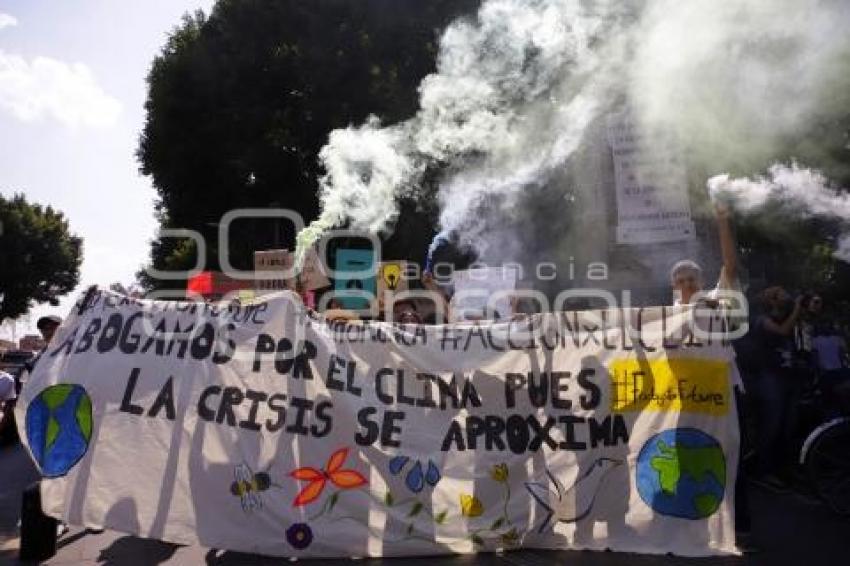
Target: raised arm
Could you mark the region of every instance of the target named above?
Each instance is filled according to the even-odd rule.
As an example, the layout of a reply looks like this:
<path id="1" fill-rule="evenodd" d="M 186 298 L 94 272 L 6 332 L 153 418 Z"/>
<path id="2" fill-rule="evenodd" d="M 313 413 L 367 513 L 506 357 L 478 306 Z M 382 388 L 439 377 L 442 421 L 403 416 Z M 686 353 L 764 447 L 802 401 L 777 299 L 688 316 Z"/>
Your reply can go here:
<path id="1" fill-rule="evenodd" d="M 787 336 L 791 335 L 796 324 L 802 312 L 801 299 L 802 298 L 798 297 L 792 312 L 783 322 L 777 323 L 769 318 L 765 318 L 763 322 L 764 328 L 772 333 Z"/>
<path id="2" fill-rule="evenodd" d="M 737 277 L 737 252 L 729 218 L 730 214 L 729 208 L 725 203 L 717 202 L 715 207 L 723 266 L 724 275 L 729 285 L 733 283 Z"/>

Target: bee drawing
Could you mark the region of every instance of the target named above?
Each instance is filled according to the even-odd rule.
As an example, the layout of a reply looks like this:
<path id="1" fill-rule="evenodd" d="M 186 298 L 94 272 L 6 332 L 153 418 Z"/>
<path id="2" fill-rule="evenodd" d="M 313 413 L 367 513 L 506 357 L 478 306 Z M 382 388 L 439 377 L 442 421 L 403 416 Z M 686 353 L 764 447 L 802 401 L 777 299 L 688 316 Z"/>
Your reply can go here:
<path id="1" fill-rule="evenodd" d="M 260 493 L 269 489 L 272 485 L 271 478 L 268 473 L 262 471 L 255 474 L 247 464 L 240 464 L 235 466 L 234 471 L 235 481 L 231 484 L 230 489 L 231 494 L 240 498 L 242 507 L 245 512 L 249 513 L 256 509 L 262 508 L 262 500 Z"/>

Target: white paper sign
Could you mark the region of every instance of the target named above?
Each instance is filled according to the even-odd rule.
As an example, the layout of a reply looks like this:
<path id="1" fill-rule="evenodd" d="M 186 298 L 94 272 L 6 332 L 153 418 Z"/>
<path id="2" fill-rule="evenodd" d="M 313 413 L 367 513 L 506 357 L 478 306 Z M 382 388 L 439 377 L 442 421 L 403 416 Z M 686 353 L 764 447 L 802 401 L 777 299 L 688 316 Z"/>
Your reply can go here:
<path id="1" fill-rule="evenodd" d="M 500 267 L 492 267 L 488 266 L 453 272 L 452 282 L 454 291 L 451 303 L 450 317 L 452 322 L 456 322 L 464 320 L 484 320 L 491 319 L 500 320 L 509 319 L 513 314 L 511 299 L 511 292 L 516 289 L 517 273 L 515 269 Z"/>
<path id="2" fill-rule="evenodd" d="M 624 244 L 646 244 L 692 240 L 696 237 L 692 220 L 687 185 L 686 172 L 679 147 L 671 137 L 658 134 L 651 137 L 640 131 L 636 123 L 625 114 L 609 116 L 608 133 L 614 161 L 618 217 L 617 242 Z"/>

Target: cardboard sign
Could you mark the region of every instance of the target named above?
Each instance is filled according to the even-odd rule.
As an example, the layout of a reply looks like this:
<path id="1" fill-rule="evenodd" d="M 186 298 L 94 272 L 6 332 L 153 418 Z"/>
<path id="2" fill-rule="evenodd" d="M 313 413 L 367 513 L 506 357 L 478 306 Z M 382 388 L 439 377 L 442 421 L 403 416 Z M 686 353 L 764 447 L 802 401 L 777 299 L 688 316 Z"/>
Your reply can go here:
<path id="1" fill-rule="evenodd" d="M 294 257 L 292 253 L 284 249 L 254 251 L 255 289 L 259 295 L 285 290 L 294 291 L 296 287 L 294 278 L 284 278 L 283 274 L 292 269 Z"/>
<path id="2" fill-rule="evenodd" d="M 336 256 L 335 291 L 361 291 L 369 294 L 369 298 L 364 297 L 339 295 L 338 299 L 342 307 L 346 309 L 357 310 L 369 308 L 376 294 L 375 257 L 375 250 L 359 249 L 337 249 Z"/>
<path id="3" fill-rule="evenodd" d="M 409 290 L 409 275 L 408 262 L 403 260 L 396 261 L 386 261 L 379 264 L 377 283 L 378 296 L 383 297 L 386 292 L 393 294 L 404 291 Z"/>
<path id="4" fill-rule="evenodd" d="M 284 270 L 291 270 L 294 262 L 294 254 L 286 249 L 276 250 L 254 251 L 255 288 L 261 295 L 284 290 L 296 291 L 296 278 L 283 278 Z M 329 286 L 330 282 L 316 251 L 311 248 L 306 252 L 300 272 L 297 276 L 303 291 L 311 291 Z M 275 271 L 279 272 L 279 277 L 274 277 Z"/>

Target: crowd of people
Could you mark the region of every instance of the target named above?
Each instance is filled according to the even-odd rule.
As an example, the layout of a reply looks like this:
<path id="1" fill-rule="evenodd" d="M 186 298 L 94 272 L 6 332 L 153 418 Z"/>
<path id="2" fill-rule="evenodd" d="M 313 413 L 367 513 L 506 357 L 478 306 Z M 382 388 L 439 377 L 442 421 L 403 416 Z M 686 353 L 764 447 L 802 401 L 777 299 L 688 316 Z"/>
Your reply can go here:
<path id="1" fill-rule="evenodd" d="M 750 330 L 733 342 L 736 400 L 742 435 L 742 447 L 735 498 L 736 527 L 739 532 L 739 545 L 746 549 L 750 527 L 750 517 L 746 486 L 749 479 L 779 490 L 788 488 L 796 473 L 795 465 L 800 447 L 799 407 L 804 396 L 818 395 L 827 416 L 850 415 L 850 372 L 847 343 L 833 311 L 827 308 L 822 297 L 814 292 L 803 292 L 793 296 L 781 286 L 769 286 L 760 290 L 749 290 L 747 323 Z M 723 308 L 722 302 L 712 300 L 723 289 L 742 292 L 737 276 L 736 252 L 727 208 L 720 203 L 716 208 L 723 263 L 718 283 L 710 293 L 699 295 L 703 289 L 701 268 L 691 260 L 680 261 L 671 269 L 670 280 L 677 302 L 687 304 L 702 300 L 711 307 Z"/>
<path id="2" fill-rule="evenodd" d="M 745 438 L 754 427 L 753 442 L 746 440 L 741 445 L 754 446 L 753 458 L 740 457 L 739 479 L 736 495 L 736 524 L 741 533 L 740 543 L 745 547 L 750 524 L 746 491 L 747 479 L 754 479 L 779 489 L 787 487 L 799 443 L 795 436 L 798 432 L 798 406 L 803 395 L 815 392 L 831 414 L 850 414 L 850 372 L 847 343 L 831 309 L 818 293 L 808 292 L 793 296 L 780 286 L 771 286 L 749 295 L 749 331 L 741 338 L 734 341 L 735 359 L 732 367 L 739 415 Z M 702 302 L 713 309 L 726 307 L 723 291 L 740 291 L 736 250 L 726 206 L 717 205 L 716 213 L 723 264 L 716 285 L 705 293 L 703 271 L 693 260 L 682 260 L 675 264 L 669 274 L 674 303 L 684 305 Z M 400 298 L 385 311 L 383 302 L 378 301 L 379 319 L 402 324 L 418 324 L 439 322 L 448 319 L 452 306 L 448 296 L 430 273 L 425 272 L 421 282 L 422 288 L 431 293 L 423 310 L 423 298 Z M 0 430 L 7 427 L 19 384 L 7 374 L 0 372 Z M 353 312 L 342 308 L 337 299 L 331 299 L 322 310 L 325 317 L 332 321 L 350 321 L 359 317 Z M 39 327 L 48 343 L 59 322 L 54 317 L 39 320 Z M 38 362 L 36 357 L 29 365 L 30 370 Z"/>
<path id="3" fill-rule="evenodd" d="M 783 287 L 773 286 L 760 292 L 752 315 L 749 334 L 735 344 L 741 371 L 756 414 L 757 462 L 756 473 L 770 483 L 781 486 L 783 468 L 787 467 L 795 445 L 794 438 L 798 421 L 797 405 L 804 392 L 815 388 L 829 411 L 835 414 L 847 412 L 850 407 L 850 370 L 847 366 L 847 345 L 836 320 L 832 319 L 824 307 L 823 299 L 817 294 L 803 293 L 793 298 Z"/>

